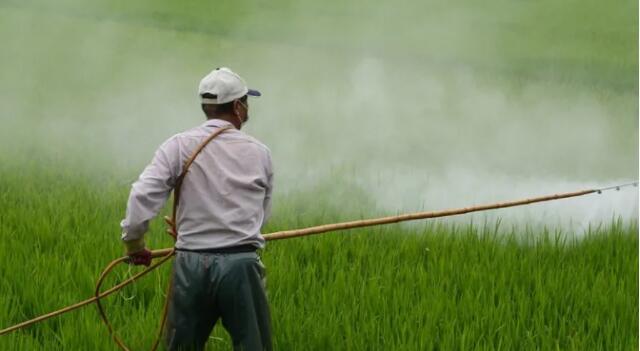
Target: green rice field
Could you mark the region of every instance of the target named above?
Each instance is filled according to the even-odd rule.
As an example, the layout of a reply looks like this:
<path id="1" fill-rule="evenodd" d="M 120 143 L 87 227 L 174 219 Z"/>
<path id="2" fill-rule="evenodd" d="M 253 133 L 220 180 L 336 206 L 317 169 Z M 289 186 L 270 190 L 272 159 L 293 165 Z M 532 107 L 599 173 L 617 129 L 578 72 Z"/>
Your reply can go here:
<path id="1" fill-rule="evenodd" d="M 0 1 L 0 218 L 0 329 L 90 297 L 101 269 L 123 254 L 119 229 L 131 185 L 163 139 L 204 121 L 195 94 L 198 80 L 216 66 L 230 66 L 265 95 L 252 101 L 247 131 L 272 148 L 276 179 L 273 214 L 263 233 L 364 218 L 514 199 L 638 179 L 638 3 L 630 1 L 439 1 L 373 2 L 357 1 L 119 1 Z M 359 229 L 268 243 L 261 255 L 266 266 L 275 350 L 638 350 L 638 256 L 637 187 L 574 199 L 490 213 L 495 217 L 467 216 Z M 93 305 L 1 337 L 0 350 L 117 350 Z M 171 267 L 167 265 L 105 300 L 106 310 L 118 332 L 133 351 L 148 349 L 156 336 Z M 151 249 L 172 246 L 161 220 L 154 220 L 146 240 Z M 207 344 L 207 350 L 232 350 L 231 340 L 219 324 Z M 108 278 L 107 287 L 140 271 L 140 267 L 121 266 Z M 560 225 L 554 216 L 576 216 L 577 226 Z M 525 211 L 529 216 L 511 220 Z"/>

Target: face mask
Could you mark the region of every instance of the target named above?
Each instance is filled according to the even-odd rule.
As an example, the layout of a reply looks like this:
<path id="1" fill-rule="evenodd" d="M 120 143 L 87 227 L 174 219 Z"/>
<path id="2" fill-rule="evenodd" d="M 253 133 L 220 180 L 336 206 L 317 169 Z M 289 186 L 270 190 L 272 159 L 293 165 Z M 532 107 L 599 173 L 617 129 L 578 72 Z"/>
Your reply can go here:
<path id="1" fill-rule="evenodd" d="M 240 100 L 237 100 L 245 109 L 247 113 L 246 112 L 246 117 L 244 123 L 248 122 L 249 118 L 248 107 L 248 105 L 247 105 Z M 242 123 L 241 124 L 242 126 Z"/>

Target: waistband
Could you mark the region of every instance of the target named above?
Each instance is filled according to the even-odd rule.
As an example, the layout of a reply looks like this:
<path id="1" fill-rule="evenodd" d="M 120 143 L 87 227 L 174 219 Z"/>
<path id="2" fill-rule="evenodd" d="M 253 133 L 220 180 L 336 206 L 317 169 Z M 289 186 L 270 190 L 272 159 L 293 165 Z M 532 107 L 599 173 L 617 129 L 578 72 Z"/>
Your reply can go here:
<path id="1" fill-rule="evenodd" d="M 248 252 L 254 252 L 258 249 L 256 246 L 249 244 L 236 246 L 220 248 L 200 249 L 195 250 L 189 249 L 176 248 L 176 251 L 191 252 L 198 253 L 221 254 L 243 253 Z"/>

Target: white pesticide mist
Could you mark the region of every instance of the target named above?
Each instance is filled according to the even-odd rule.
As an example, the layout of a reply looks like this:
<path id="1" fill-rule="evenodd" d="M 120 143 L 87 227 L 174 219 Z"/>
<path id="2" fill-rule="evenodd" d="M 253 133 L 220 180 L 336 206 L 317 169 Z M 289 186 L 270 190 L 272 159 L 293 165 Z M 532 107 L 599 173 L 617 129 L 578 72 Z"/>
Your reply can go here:
<path id="1" fill-rule="evenodd" d="M 26 149 L 64 159 L 80 159 L 97 173 L 109 169 L 126 187 L 148 162 L 158 144 L 173 134 L 203 122 L 195 93 L 199 79 L 216 66 L 229 66 L 265 95 L 250 102 L 250 121 L 245 130 L 271 147 L 276 171 L 276 199 L 286 194 L 311 193 L 320 186 L 336 208 L 343 206 L 346 189 L 359 189 L 364 195 L 363 208 L 373 206 L 371 215 L 462 207 L 611 185 L 638 179 L 637 89 L 616 89 L 574 81 L 554 80 L 553 72 L 545 71 L 539 78 L 511 73 L 513 51 L 503 19 L 488 11 L 443 4 L 423 19 L 421 5 L 402 7 L 342 5 L 334 11 L 313 4 L 299 3 L 286 9 L 258 11 L 241 16 L 224 35 L 194 30 L 179 30 L 143 21 L 117 21 L 107 15 L 92 16 L 58 10 L 39 13 L 30 8 L 0 8 L 0 36 L 4 44 L 0 104 L 2 155 L 5 159 Z M 450 219 L 464 223 L 500 219 L 503 223 L 554 228 L 578 233 L 616 218 L 638 221 L 638 188 Z M 524 21 L 522 9 L 512 8 L 506 17 Z M 346 213 L 359 213 L 362 209 L 344 208 Z"/>
<path id="2" fill-rule="evenodd" d="M 330 87 L 331 77 L 319 82 L 319 87 L 304 98 L 300 109 L 277 131 L 289 139 L 286 145 L 273 145 L 285 164 L 302 165 L 303 171 L 288 167 L 282 178 L 304 189 L 333 176 L 335 169 L 348 169 L 348 183 L 361 188 L 373 198 L 381 213 L 390 213 L 455 208 L 602 187 L 635 179 L 633 150 L 620 151 L 616 146 L 616 131 L 609 121 L 615 118 L 607 107 L 595 98 L 579 94 L 568 98 L 534 85 L 528 86 L 517 94 L 506 93 L 495 87 L 479 84 L 468 70 L 441 73 L 387 65 L 381 60 L 365 57 L 343 76 L 347 83 Z M 492 221 L 499 217 L 504 224 L 525 224 L 580 232 L 594 225 L 610 223 L 613 218 L 636 219 L 638 211 L 638 192 L 636 188 L 627 188 L 620 192 L 607 192 L 600 195 L 460 217 L 457 221 Z M 274 105 L 268 109 L 266 121 L 283 119 Z M 286 87 L 270 87 L 276 91 L 286 92 Z M 307 107 L 307 100 L 321 102 Z"/>

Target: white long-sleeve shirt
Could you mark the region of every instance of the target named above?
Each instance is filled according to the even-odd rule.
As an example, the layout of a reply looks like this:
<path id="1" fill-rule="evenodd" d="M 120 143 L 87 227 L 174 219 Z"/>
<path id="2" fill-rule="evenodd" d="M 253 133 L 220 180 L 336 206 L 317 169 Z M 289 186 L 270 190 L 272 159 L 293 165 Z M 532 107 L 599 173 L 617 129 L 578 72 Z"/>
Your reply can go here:
<path id="1" fill-rule="evenodd" d="M 260 231 L 270 214 L 273 175 L 270 150 L 256 139 L 232 127 L 214 138 L 195 159 L 182 183 L 181 196 L 177 213 L 178 234 L 176 248 L 194 250 L 221 248 L 247 244 L 264 247 L 264 240 Z M 155 217 L 165 204 L 186 161 L 203 141 L 217 129 L 232 124 L 218 119 L 211 119 L 199 126 L 171 137 L 158 148 L 153 159 L 133 185 L 129 196 L 126 217 L 121 223 L 123 232 L 122 238 L 128 246 L 144 247 L 143 237 L 148 228 L 149 220 Z"/>

